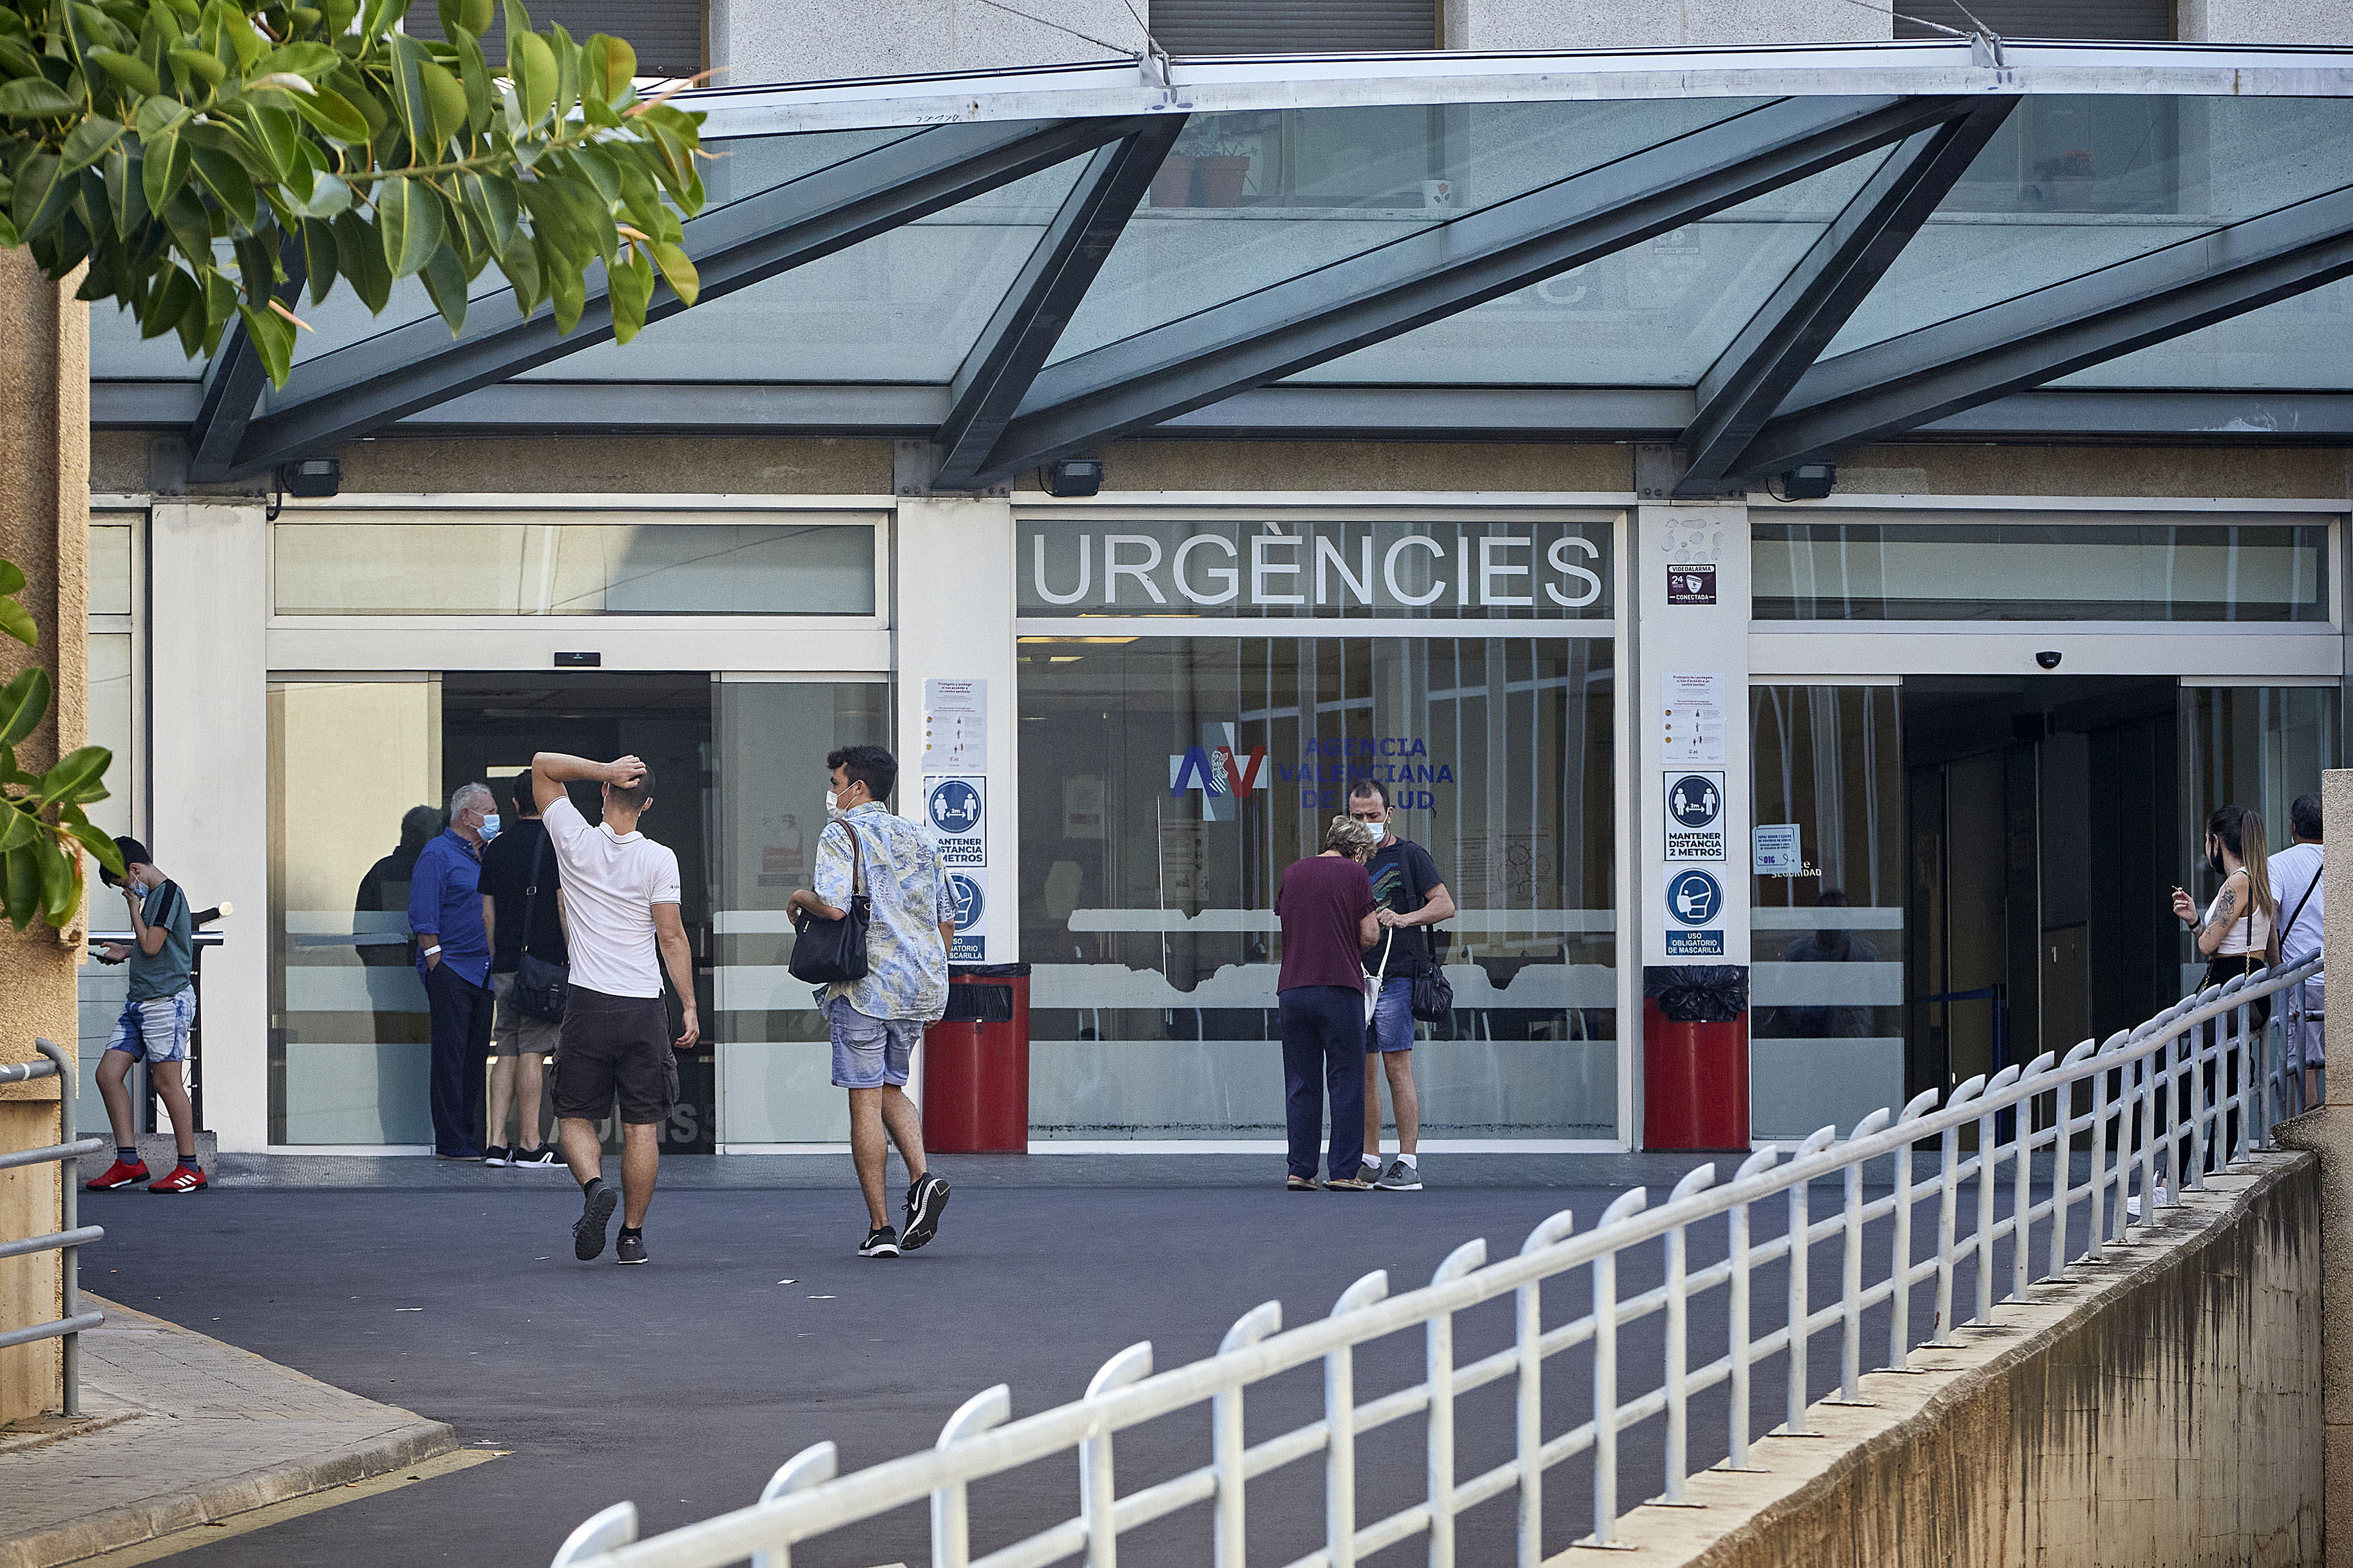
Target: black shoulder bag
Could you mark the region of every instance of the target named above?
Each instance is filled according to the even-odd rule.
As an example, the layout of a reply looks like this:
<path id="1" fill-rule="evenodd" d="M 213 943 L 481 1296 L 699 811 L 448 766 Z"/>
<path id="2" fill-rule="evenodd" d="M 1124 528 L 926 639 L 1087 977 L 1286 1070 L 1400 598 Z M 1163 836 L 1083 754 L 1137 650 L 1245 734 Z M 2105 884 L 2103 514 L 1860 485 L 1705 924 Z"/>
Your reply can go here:
<path id="1" fill-rule="evenodd" d="M 563 1019 L 568 985 L 568 964 L 555 963 L 534 955 L 530 949 L 540 877 L 549 847 L 549 838 L 544 832 L 535 853 L 531 882 L 527 886 L 519 964 L 509 996 L 510 1003 L 526 1016 L 543 1022 L 560 1023 Z"/>
<path id="2" fill-rule="evenodd" d="M 869 973 L 868 935 L 871 923 L 871 900 L 862 888 L 862 840 L 846 818 L 839 820 L 851 842 L 853 858 L 852 889 L 846 911 L 840 920 L 822 920 L 797 908 L 793 915 L 797 933 L 787 967 L 791 975 L 812 984 L 839 984 L 861 979 Z"/>

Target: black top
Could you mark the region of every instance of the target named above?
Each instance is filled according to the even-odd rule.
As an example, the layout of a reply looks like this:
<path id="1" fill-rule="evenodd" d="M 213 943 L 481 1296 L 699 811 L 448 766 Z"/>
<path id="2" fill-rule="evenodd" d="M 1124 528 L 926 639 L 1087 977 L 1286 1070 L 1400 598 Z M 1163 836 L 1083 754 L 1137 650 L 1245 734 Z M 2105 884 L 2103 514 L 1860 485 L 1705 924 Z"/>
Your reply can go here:
<path id="1" fill-rule="evenodd" d="M 560 878 L 556 856 L 551 845 L 543 855 L 540 847 L 547 844 L 547 830 L 538 818 L 521 818 L 496 837 L 482 851 L 480 876 L 480 892 L 492 899 L 495 924 L 491 973 L 513 973 L 519 966 L 523 946 L 523 915 L 537 860 L 538 890 L 528 948 L 534 957 L 554 963 L 569 963 L 556 900 Z"/>
<path id="2" fill-rule="evenodd" d="M 1430 890 L 1443 882 L 1430 854 L 1419 844 L 1400 837 L 1375 851 L 1367 868 L 1376 901 L 1380 907 L 1403 915 L 1418 911 L 1427 904 Z M 1389 949 L 1386 974 L 1394 977 L 1412 977 L 1421 973 L 1432 958 L 1429 927 L 1395 928 L 1394 948 Z M 1367 973 L 1381 968 L 1384 943 L 1378 942 L 1363 955 Z M 1387 942 L 1390 928 L 1384 928 L 1383 938 Z"/>
<path id="3" fill-rule="evenodd" d="M 422 844 L 413 847 L 405 845 L 375 861 L 364 876 L 355 897 L 354 909 L 357 913 L 401 912 L 402 931 L 406 932 L 406 915 L 415 867 Z M 414 960 L 407 936 L 369 931 L 362 933 L 356 949 L 361 964 L 375 967 L 408 966 Z"/>

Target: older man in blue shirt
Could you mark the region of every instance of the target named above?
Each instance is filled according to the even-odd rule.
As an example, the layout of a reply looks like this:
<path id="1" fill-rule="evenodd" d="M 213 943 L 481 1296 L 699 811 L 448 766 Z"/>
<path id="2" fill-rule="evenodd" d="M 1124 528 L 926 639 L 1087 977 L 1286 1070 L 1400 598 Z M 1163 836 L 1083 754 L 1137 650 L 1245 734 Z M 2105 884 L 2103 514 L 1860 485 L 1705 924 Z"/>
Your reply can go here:
<path id="1" fill-rule="evenodd" d="M 485 784 L 470 782 L 449 799 L 448 826 L 423 848 L 415 866 L 408 910 L 431 1016 L 430 1105 L 437 1158 L 480 1161 L 486 1063 L 491 1029 L 492 996 L 488 979 L 491 952 L 479 883 L 480 853 L 487 836 L 497 831 L 494 799 Z"/>

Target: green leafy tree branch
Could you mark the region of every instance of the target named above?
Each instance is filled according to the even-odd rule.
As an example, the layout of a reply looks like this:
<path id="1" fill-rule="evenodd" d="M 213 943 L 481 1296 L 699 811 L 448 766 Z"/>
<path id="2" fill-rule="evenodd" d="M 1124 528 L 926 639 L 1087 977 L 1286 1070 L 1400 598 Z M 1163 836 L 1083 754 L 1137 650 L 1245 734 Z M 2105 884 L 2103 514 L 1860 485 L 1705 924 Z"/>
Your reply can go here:
<path id="1" fill-rule="evenodd" d="M 35 774 L 18 766 L 15 747 L 35 731 L 49 709 L 53 689 L 47 670 L 33 665 L 0 687 L 0 908 L 19 932 L 37 917 L 62 929 L 81 907 L 85 886 L 80 853 L 84 848 L 119 876 L 124 866 L 113 840 L 90 824 L 83 807 L 108 797 L 102 778 L 112 756 L 107 747 L 85 746 L 67 754 L 44 773 Z M 0 634 L 34 647 L 39 634 L 31 615 L 15 597 L 27 584 L 20 567 L 0 559 Z"/>
<path id="2" fill-rule="evenodd" d="M 216 353 L 231 317 L 241 319 L 274 384 L 285 384 L 301 321 L 279 292 L 297 255 L 313 303 L 343 279 L 374 312 L 383 310 L 396 279 L 416 276 L 454 332 L 464 325 L 469 284 L 495 265 L 525 315 L 548 305 L 565 331 L 581 317 L 590 268 L 605 268 L 617 338 L 626 342 L 641 326 L 658 280 L 691 305 L 700 287 L 681 229 L 702 203 L 701 115 L 637 93 L 631 46 L 601 34 L 577 43 L 559 26 L 536 33 L 522 5 L 505 0 L 506 59 L 489 61 L 479 41 L 493 24 L 492 0 L 439 0 L 447 42 L 422 41 L 396 29 L 406 0 L 322 0 L 318 5 L 238 5 L 227 0 L 9 0 L 0 6 L 0 245 L 25 245 L 53 279 L 88 262 L 80 299 L 117 300 L 150 338 L 174 331 L 190 356 Z"/>

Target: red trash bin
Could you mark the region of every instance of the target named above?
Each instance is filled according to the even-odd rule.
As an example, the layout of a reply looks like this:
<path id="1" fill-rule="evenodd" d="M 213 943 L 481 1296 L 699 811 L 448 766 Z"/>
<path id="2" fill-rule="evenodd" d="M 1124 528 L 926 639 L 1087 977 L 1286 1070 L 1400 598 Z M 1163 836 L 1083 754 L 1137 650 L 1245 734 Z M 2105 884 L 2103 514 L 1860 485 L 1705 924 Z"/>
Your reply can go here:
<path id="1" fill-rule="evenodd" d="M 942 1152 L 1027 1152 L 1029 1123 L 1029 963 L 951 966 L 946 1016 L 925 1029 L 923 1082 L 923 1138 L 928 1150 Z"/>
<path id="2" fill-rule="evenodd" d="M 1674 1023 L 1668 1020 L 1654 999 L 1644 1004 L 1644 1148 L 1654 1150 L 1747 1150 L 1749 1146 L 1749 1084 L 1746 1014 L 1726 1022 Z"/>

